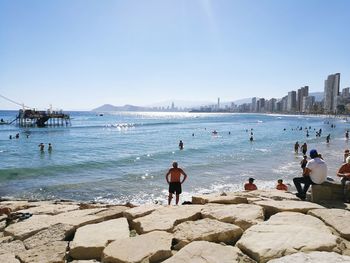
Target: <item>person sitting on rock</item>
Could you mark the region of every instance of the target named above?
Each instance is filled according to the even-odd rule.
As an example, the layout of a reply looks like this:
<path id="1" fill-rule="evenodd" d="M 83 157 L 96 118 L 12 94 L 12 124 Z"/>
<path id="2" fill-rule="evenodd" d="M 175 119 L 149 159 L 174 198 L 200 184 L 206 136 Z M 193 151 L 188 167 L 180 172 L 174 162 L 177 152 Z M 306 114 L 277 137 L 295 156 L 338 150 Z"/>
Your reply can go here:
<path id="1" fill-rule="evenodd" d="M 277 182 L 277 184 L 276 189 L 279 190 L 288 191 L 288 189 L 287 185 L 284 184 L 282 179 L 279 179 Z"/>
<path id="2" fill-rule="evenodd" d="M 350 156 L 346 158 L 346 163 L 342 165 L 339 169 L 337 173 L 337 176 L 341 178 L 341 182 L 343 186 L 344 196 L 344 200 L 345 202 L 349 202 L 349 194 L 347 190 L 346 192 L 346 182 L 349 181 L 350 181 Z"/>
<path id="3" fill-rule="evenodd" d="M 257 186 L 253 183 L 255 179 L 253 178 L 249 178 L 248 183 L 245 184 L 244 187 L 245 190 L 250 191 L 257 190 Z"/>
<path id="4" fill-rule="evenodd" d="M 306 194 L 310 186 L 310 185 L 317 184 L 321 184 L 326 180 L 327 176 L 327 166 L 325 162 L 320 158 L 318 152 L 314 149 L 310 151 L 310 155 L 311 159 L 307 164 L 306 166 L 302 177 L 297 177 L 293 178 L 293 181 L 298 192 L 296 196 L 303 200 L 305 200 L 306 196 Z M 303 188 L 302 189 L 301 184 L 305 184 Z"/>

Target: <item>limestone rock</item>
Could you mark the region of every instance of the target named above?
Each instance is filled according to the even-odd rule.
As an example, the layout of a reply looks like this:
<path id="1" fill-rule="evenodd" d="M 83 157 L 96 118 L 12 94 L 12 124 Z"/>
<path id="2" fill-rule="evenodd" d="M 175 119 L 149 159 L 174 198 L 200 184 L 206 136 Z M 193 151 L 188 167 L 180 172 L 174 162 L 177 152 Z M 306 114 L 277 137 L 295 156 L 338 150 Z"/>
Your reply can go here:
<path id="1" fill-rule="evenodd" d="M 59 223 L 41 231 L 28 238 L 23 241 L 25 246 L 27 249 L 31 249 L 38 246 L 41 246 L 54 241 L 62 241 L 66 240 L 67 237 L 73 234 L 74 230 L 75 229 L 71 226 Z"/>
<path id="2" fill-rule="evenodd" d="M 64 263 L 65 261 L 66 251 L 68 244 L 68 242 L 62 241 L 57 241 L 41 246 L 39 246 L 29 250 L 27 250 L 18 254 L 18 257 L 22 263 Z"/>
<path id="3" fill-rule="evenodd" d="M 81 227 L 77 229 L 74 239 L 70 245 L 70 256 L 75 259 L 100 259 L 103 250 L 107 245 L 111 241 L 118 239 L 124 239 L 129 237 L 129 228 L 127 220 L 124 218 L 117 219 L 111 220 L 96 224 L 92 224 Z"/>
<path id="4" fill-rule="evenodd" d="M 25 251 L 25 248 L 22 241 L 16 240 L 8 243 L 7 242 L 3 243 L 0 244 L 0 255 L 4 254 L 8 254 L 8 253 L 17 255 L 20 252 Z M 1 255 L 0 257 L 1 259 Z"/>
<path id="5" fill-rule="evenodd" d="M 22 240 L 44 229 L 49 227 L 51 224 L 51 220 L 52 216 L 46 215 L 34 215 L 28 219 L 25 220 L 14 224 L 9 225 L 4 231 L 5 235 L 10 235 L 14 236 L 14 237 Z"/>
<path id="6" fill-rule="evenodd" d="M 204 207 L 201 212 L 203 218 L 209 218 L 218 220 L 223 222 L 230 223 L 234 224 L 240 227 L 244 230 L 264 220 L 264 215 L 262 207 L 256 205 L 248 204 L 239 204 L 237 205 L 209 205 Z"/>
<path id="7" fill-rule="evenodd" d="M 225 246 L 218 244 L 210 242 L 204 241 L 194 241 L 183 248 L 173 256 L 162 263 L 166 263 L 221 263 L 231 263 L 235 262 L 246 263 L 251 263 L 255 262 L 255 261 L 246 256 L 237 248 L 230 246 Z"/>
<path id="8" fill-rule="evenodd" d="M 10 208 L 12 212 L 15 212 L 19 210 L 24 209 L 35 206 L 35 204 L 31 203 L 30 203 L 27 201 L 3 201 L 1 202 L 0 203 L 0 208 Z"/>
<path id="9" fill-rule="evenodd" d="M 162 207 L 156 210 L 150 214 L 146 216 L 138 218 L 132 221 L 132 225 L 139 234 L 145 233 L 157 230 L 171 231 L 175 225 L 179 224 L 185 221 L 196 220 L 201 217 L 200 211 L 203 206 L 195 205 L 187 205 L 185 206 L 170 206 Z"/>
<path id="10" fill-rule="evenodd" d="M 101 261 L 91 260 L 74 260 L 70 262 L 73 263 L 97 263 Z"/>
<path id="11" fill-rule="evenodd" d="M 317 250 L 320 251 L 331 251 L 336 249 L 337 245 L 337 237 L 331 233 L 331 231 L 320 219 L 300 213 L 292 212 L 282 212 L 272 216 L 268 221 L 257 224 L 246 230 L 236 245 L 246 254 L 257 261 L 263 263 L 268 261 L 268 260 L 299 252 L 305 252 Z"/>
<path id="12" fill-rule="evenodd" d="M 268 261 L 268 263 L 296 263 L 300 262 L 307 263 L 350 263 L 350 258 L 349 256 L 345 256 L 332 252 L 320 252 L 316 251 L 314 252 L 306 253 L 300 252 L 302 253 L 297 253 Z"/>
<path id="13" fill-rule="evenodd" d="M 56 224 L 61 223 L 66 225 L 70 225 L 76 228 L 88 224 L 95 223 L 103 221 L 105 217 L 94 215 L 106 209 L 104 208 L 100 209 L 95 209 L 77 210 L 52 216 L 50 215 L 34 215 L 28 219 L 21 222 L 16 223 L 9 226 L 4 231 L 6 235 L 11 235 L 18 239 L 22 240 L 31 236 L 38 232 Z"/>
<path id="14" fill-rule="evenodd" d="M 95 215 L 99 217 L 103 217 L 105 221 L 107 220 L 114 219 L 118 218 L 123 217 L 123 212 L 129 209 L 128 207 L 124 206 L 110 206 L 112 207 L 107 207 L 109 208 L 105 210 L 97 213 Z"/>
<path id="15" fill-rule="evenodd" d="M 1 237 L 0 240 L 0 244 L 3 243 L 7 243 L 12 241 L 13 239 L 13 237 L 11 236 L 7 236 L 5 237 Z"/>
<path id="16" fill-rule="evenodd" d="M 237 193 L 226 193 L 224 194 L 213 194 L 201 195 L 193 196 L 192 199 L 192 203 L 195 204 L 218 203 L 219 204 L 236 204 L 247 203 L 247 198 L 242 196 L 238 196 Z"/>
<path id="17" fill-rule="evenodd" d="M 26 212 L 37 215 L 41 214 L 54 215 L 71 211 L 78 210 L 79 208 L 80 207 L 76 204 L 58 204 L 47 202 L 41 202 L 37 204 L 37 206 L 24 209 L 17 211 L 25 213 Z"/>
<path id="18" fill-rule="evenodd" d="M 162 207 L 163 206 L 153 204 L 150 204 L 146 205 L 140 205 L 142 206 L 132 208 L 125 211 L 124 212 L 124 217 L 125 217 L 129 220 L 131 220 L 136 219 L 136 218 L 145 216 L 151 213 L 157 209 Z"/>
<path id="19" fill-rule="evenodd" d="M 178 250 L 185 246 L 191 242 L 200 240 L 214 242 L 218 243 L 223 242 L 229 244 L 233 244 L 239 239 L 243 232 L 241 228 L 234 225 L 207 218 L 208 219 L 204 219 L 196 221 L 190 221 L 184 222 L 178 225 L 174 229 L 174 237 L 173 241 L 174 249 Z"/>
<path id="20" fill-rule="evenodd" d="M 16 258 L 14 254 L 3 254 L 0 256 L 1 262 L 6 263 L 19 263 L 21 262 L 17 259 Z"/>
<path id="21" fill-rule="evenodd" d="M 7 224 L 6 226 L 6 221 L 0 221 L 0 231 L 2 231 L 6 228 Z"/>
<path id="22" fill-rule="evenodd" d="M 172 255 L 171 250 L 172 235 L 166 232 L 160 231 L 154 231 L 152 232 L 134 237 L 130 237 L 126 239 L 117 240 L 111 243 L 104 249 L 102 259 L 102 263 L 119 263 L 121 262 L 130 263 L 159 262 L 168 258 Z"/>
<path id="23" fill-rule="evenodd" d="M 251 198 L 270 199 L 278 201 L 287 200 L 297 200 L 295 201 L 301 200 L 298 198 L 293 194 L 289 192 L 273 189 L 269 189 L 271 190 L 262 190 L 248 191 L 236 193 L 239 197 L 240 196 Z"/>
<path id="24" fill-rule="evenodd" d="M 350 211 L 345 210 L 341 209 L 318 209 L 314 210 L 310 210 L 307 214 L 317 217 L 323 221 L 328 225 L 332 227 L 338 232 L 339 232 L 341 236 L 350 241 L 350 224 L 349 226 L 350 218 Z"/>
<path id="25" fill-rule="evenodd" d="M 325 208 L 322 206 L 314 203 L 303 201 L 286 200 L 278 201 L 273 200 L 270 200 L 266 201 L 258 201 L 253 204 L 259 205 L 263 207 L 265 211 L 265 215 L 267 218 L 274 214 L 287 211 L 294 212 L 306 213 L 310 210 L 314 209 L 318 209 Z"/>

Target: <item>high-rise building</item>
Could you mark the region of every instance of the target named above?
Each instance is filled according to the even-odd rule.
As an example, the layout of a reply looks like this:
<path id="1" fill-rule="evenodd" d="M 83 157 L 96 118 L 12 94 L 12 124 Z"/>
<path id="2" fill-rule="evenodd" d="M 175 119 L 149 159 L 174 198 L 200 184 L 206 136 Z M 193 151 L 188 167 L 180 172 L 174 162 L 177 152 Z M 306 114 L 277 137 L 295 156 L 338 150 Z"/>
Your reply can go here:
<path id="1" fill-rule="evenodd" d="M 277 107 L 277 100 L 275 98 L 271 98 L 271 99 L 266 101 L 266 110 L 269 112 L 275 112 Z"/>
<path id="2" fill-rule="evenodd" d="M 297 98 L 296 111 L 301 112 L 303 112 L 303 97 L 304 97 L 308 96 L 309 92 L 309 87 L 307 86 L 305 86 L 298 89 L 297 94 Z"/>
<path id="3" fill-rule="evenodd" d="M 344 88 L 342 91 L 342 97 L 345 98 L 349 98 L 350 96 L 350 87 L 346 87 L 348 88 Z"/>
<path id="4" fill-rule="evenodd" d="M 329 75 L 327 79 L 325 80 L 324 95 L 324 109 L 325 113 L 335 113 L 337 109 L 337 100 L 339 95 L 340 77 L 340 73 L 336 73 L 336 74 Z"/>
<path id="5" fill-rule="evenodd" d="M 255 97 L 252 98 L 251 107 L 251 112 L 256 112 L 257 110 L 257 98 Z"/>
<path id="6" fill-rule="evenodd" d="M 218 98 L 217 103 L 217 109 L 220 109 L 220 98 Z"/>
<path id="7" fill-rule="evenodd" d="M 257 112 L 265 112 L 266 108 L 265 110 L 265 100 L 264 98 L 260 98 L 257 102 Z"/>
<path id="8" fill-rule="evenodd" d="M 312 111 L 312 109 L 315 102 L 315 97 L 313 96 L 304 96 L 303 99 L 302 112 L 307 113 L 313 112 Z"/>
<path id="9" fill-rule="evenodd" d="M 288 91 L 287 104 L 287 111 L 290 112 L 295 112 L 296 108 L 296 91 L 290 91 L 289 93 Z"/>

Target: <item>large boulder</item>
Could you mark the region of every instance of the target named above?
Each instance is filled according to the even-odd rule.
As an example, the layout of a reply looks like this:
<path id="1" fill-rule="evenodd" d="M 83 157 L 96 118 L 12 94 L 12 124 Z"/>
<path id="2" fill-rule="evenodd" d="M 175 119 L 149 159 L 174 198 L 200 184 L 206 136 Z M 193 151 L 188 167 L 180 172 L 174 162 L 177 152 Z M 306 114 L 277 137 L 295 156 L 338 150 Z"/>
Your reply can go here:
<path id="1" fill-rule="evenodd" d="M 194 241 L 183 248 L 173 256 L 162 263 L 166 263 L 203 263 L 230 263 L 234 262 L 247 263 L 251 263 L 256 262 L 243 254 L 240 250 L 235 247 L 229 246 L 225 246 L 218 244 L 210 242 L 204 241 Z"/>
<path id="2" fill-rule="evenodd" d="M 41 246 L 39 246 L 29 250 L 27 250 L 18 254 L 18 258 L 20 259 L 21 263 L 65 263 L 66 253 L 68 242 L 62 241 L 57 241 Z"/>
<path id="3" fill-rule="evenodd" d="M 304 201 L 284 200 L 280 201 L 270 200 L 267 200 L 263 201 L 258 201 L 253 203 L 257 205 L 264 207 L 265 215 L 267 218 L 274 214 L 281 212 L 287 212 L 285 211 L 295 212 L 306 213 L 310 210 L 315 209 L 319 209 L 324 208 L 323 206 L 313 203 Z"/>
<path id="4" fill-rule="evenodd" d="M 5 235 L 11 235 L 18 239 L 23 240 L 37 233 L 38 232 L 56 224 L 60 223 L 71 226 L 75 228 L 88 224 L 102 222 L 105 218 L 101 216 L 96 215 L 96 213 L 106 210 L 106 208 L 99 208 L 95 209 L 77 210 L 55 215 L 34 215 L 28 219 L 24 221 L 13 224 L 8 226 L 5 230 Z"/>
<path id="5" fill-rule="evenodd" d="M 35 202 L 21 201 L 4 201 L 0 202 L 0 209 L 7 208 L 8 208 L 13 212 L 14 212 L 31 207 L 35 207 L 36 206 Z"/>
<path id="6" fill-rule="evenodd" d="M 123 212 L 124 216 L 125 217 L 129 220 L 131 220 L 136 219 L 136 218 L 145 216 L 151 213 L 157 209 L 161 208 L 162 206 L 154 204 L 146 204 L 148 205 L 143 205 L 129 209 Z"/>
<path id="7" fill-rule="evenodd" d="M 314 251 L 316 252 L 305 253 L 301 252 L 268 261 L 268 263 L 297 263 L 301 262 L 306 263 L 350 263 L 350 257 L 348 256 L 341 255 L 333 252 L 322 252 Z"/>
<path id="8" fill-rule="evenodd" d="M 200 195 L 192 196 L 192 203 L 195 204 L 205 204 L 209 203 L 228 204 L 236 204 L 247 203 L 247 198 L 242 196 L 238 196 L 237 193 L 224 193 L 222 194 L 212 194 Z"/>
<path id="9" fill-rule="evenodd" d="M 123 217 L 124 210 L 125 211 L 129 209 L 129 208 L 125 206 L 120 206 L 120 205 L 118 206 L 113 206 L 109 207 L 105 210 L 102 211 L 95 214 L 95 216 L 103 218 L 104 221 L 112 219 L 114 219 L 118 218 Z"/>
<path id="10" fill-rule="evenodd" d="M 282 212 L 272 216 L 268 221 L 257 224 L 246 230 L 236 245 L 246 254 L 257 261 L 263 263 L 268 261 L 268 260 L 299 252 L 318 251 L 326 251 L 330 252 L 337 249 L 337 238 L 331 231 L 322 221 L 315 217 L 294 212 Z"/>
<path id="11" fill-rule="evenodd" d="M 139 234 L 146 233 L 157 230 L 171 231 L 175 225 L 179 224 L 185 221 L 194 220 L 198 220 L 201 216 L 200 211 L 203 206 L 195 205 L 187 205 L 185 206 L 169 206 L 160 208 L 156 210 L 150 214 L 143 217 L 137 218 L 134 220 L 132 220 L 132 225 Z"/>
<path id="12" fill-rule="evenodd" d="M 328 225 L 335 229 L 342 237 L 350 241 L 350 211 L 345 210 L 341 209 L 318 209 L 314 210 L 309 210 L 308 214 L 319 218 L 320 219 Z"/>
<path id="13" fill-rule="evenodd" d="M 0 258 L 1 260 L 1 255 L 11 253 L 9 254 L 14 254 L 16 255 L 21 252 L 26 250 L 25 249 L 23 242 L 18 240 L 13 241 L 8 243 L 6 242 L 0 244 Z"/>
<path id="14" fill-rule="evenodd" d="M 100 223 L 87 225 L 82 227 L 78 228 L 76 232 L 73 240 L 70 245 L 70 256 L 75 259 L 100 259 L 103 250 L 107 245 L 108 243 L 117 239 L 123 239 L 129 237 L 129 227 L 126 218 L 121 218 L 107 221 Z"/>
<path id="15" fill-rule="evenodd" d="M 236 225 L 240 227 L 244 230 L 248 228 L 257 223 L 264 221 L 264 215 L 262 207 L 257 205 L 249 204 L 240 204 L 236 205 L 207 205 L 201 210 L 202 218 L 208 218 L 215 219 L 227 223 L 231 223 Z"/>
<path id="16" fill-rule="evenodd" d="M 153 231 L 153 232 L 141 235 L 135 237 L 131 237 L 124 239 L 117 240 L 111 243 L 104 249 L 102 259 L 102 263 L 118 263 L 122 262 L 127 263 L 160 262 L 168 258 L 172 255 L 171 250 L 172 234 L 162 231 Z"/>
<path id="17" fill-rule="evenodd" d="M 174 229 L 174 237 L 173 241 L 174 249 L 178 250 L 190 243 L 190 242 L 195 241 L 203 240 L 204 241 L 209 241 L 218 243 L 222 242 L 230 244 L 233 244 L 239 239 L 243 232 L 241 228 L 234 225 L 207 218 L 208 219 L 197 220 L 199 221 L 190 221 L 184 222 L 178 225 Z"/>
<path id="18" fill-rule="evenodd" d="M 23 209 L 18 211 L 18 212 L 29 213 L 37 215 L 41 214 L 54 215 L 71 211 L 78 210 L 79 208 L 80 207 L 76 204 L 66 203 L 59 204 L 61 203 L 43 202 L 40 202 L 36 203 L 31 203 L 36 205 L 36 206 Z"/>
<path id="19" fill-rule="evenodd" d="M 1 258 L 1 262 L 6 263 L 19 263 L 21 262 L 17 259 L 16 258 L 14 254 L 13 254 L 7 253 L 9 254 L 3 254 L 0 256 Z"/>
<path id="20" fill-rule="evenodd" d="M 24 244 L 27 249 L 31 249 L 35 247 L 40 246 L 56 241 L 62 241 L 67 240 L 72 234 L 73 236 L 73 228 L 72 226 L 59 223 L 55 225 L 51 226 L 46 229 L 40 231 L 32 236 L 28 238 L 23 241 Z"/>
<path id="21" fill-rule="evenodd" d="M 248 198 L 248 199 L 253 198 L 257 198 L 263 200 L 268 199 L 277 200 L 275 201 L 288 200 L 297 200 L 295 201 L 301 200 L 298 198 L 293 194 L 289 192 L 273 189 L 269 189 L 271 190 L 262 190 L 246 191 L 237 193 L 238 196 L 242 196 Z"/>

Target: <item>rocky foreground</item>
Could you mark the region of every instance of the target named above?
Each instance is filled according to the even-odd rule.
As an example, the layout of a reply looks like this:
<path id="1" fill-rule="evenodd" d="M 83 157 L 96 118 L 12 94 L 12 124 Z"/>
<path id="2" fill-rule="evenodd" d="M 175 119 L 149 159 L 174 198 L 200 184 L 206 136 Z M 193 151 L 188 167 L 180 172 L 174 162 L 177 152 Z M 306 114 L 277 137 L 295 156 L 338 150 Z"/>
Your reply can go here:
<path id="1" fill-rule="evenodd" d="M 350 262 L 350 207 L 345 204 L 333 204 L 339 208 L 331 208 L 331 204 L 321 205 L 298 200 L 294 195 L 276 190 L 260 191 L 194 196 L 190 205 L 173 206 L 145 205 L 137 207 L 96 204 L 82 204 L 74 202 L 26 201 L 0 201 L 0 212 L 13 211 L 10 215 L 0 215 L 0 263 L 99 262 L 109 263 L 132 262 L 200 263 L 211 262 L 223 263 L 230 262 L 257 262 L 282 263 L 308 262 L 323 263 Z M 12 216 L 23 215 L 17 219 Z"/>

